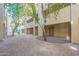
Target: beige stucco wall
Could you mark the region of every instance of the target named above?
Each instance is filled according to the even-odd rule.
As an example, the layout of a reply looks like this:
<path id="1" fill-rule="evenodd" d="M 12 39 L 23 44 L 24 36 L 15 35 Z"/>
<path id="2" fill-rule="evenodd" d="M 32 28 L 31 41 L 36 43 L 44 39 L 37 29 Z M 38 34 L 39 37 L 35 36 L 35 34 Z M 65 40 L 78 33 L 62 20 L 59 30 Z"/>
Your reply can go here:
<path id="1" fill-rule="evenodd" d="M 4 34 L 3 31 L 3 24 L 4 23 L 0 22 L 0 40 L 2 40 L 4 36 L 2 35 Z"/>
<path id="2" fill-rule="evenodd" d="M 68 6 L 64 8 L 59 11 L 57 18 L 57 20 L 55 19 L 55 15 L 52 13 L 48 15 L 46 21 L 47 19 L 46 25 L 53 24 L 61 23 L 66 22 L 70 22 L 70 6 Z"/>
<path id="3" fill-rule="evenodd" d="M 5 36 L 5 26 L 4 22 L 5 18 L 4 19 L 5 15 L 4 4 L 0 4 L 0 40 L 4 40 L 3 39 Z"/>
<path id="4" fill-rule="evenodd" d="M 51 13 L 47 16 L 45 25 L 53 25 L 53 24 L 59 24 L 59 23 L 70 22 L 70 6 L 66 7 L 60 10 L 58 16 L 57 16 L 57 20 L 55 18 L 53 13 Z M 61 27 L 61 29 L 59 30 L 60 33 L 62 30 L 66 32 L 65 30 L 66 28 L 65 28 L 64 27 L 62 28 L 62 26 L 60 26 L 57 28 L 57 26 L 55 26 L 55 31 L 56 33 L 55 34 L 57 36 L 56 34 L 59 34 L 57 33 L 58 31 L 56 29 L 58 29 L 58 28 Z M 42 14 L 41 14 L 41 11 L 38 12 L 39 15 L 39 18 L 40 18 L 40 23 L 41 23 L 41 26 L 43 24 L 44 21 L 43 21 Z M 38 35 L 42 35 L 42 31 L 41 28 L 39 27 L 39 29 L 38 29 Z M 61 33 L 59 35 L 62 34 L 61 36 L 64 36 L 66 38 L 69 36 L 66 34 L 63 35 L 63 33 Z M 38 9 L 41 10 L 41 9 Z M 39 7 L 39 8 L 41 8 Z M 57 31 L 57 32 L 56 32 Z"/>
<path id="5" fill-rule="evenodd" d="M 38 26 L 38 35 L 41 36 L 43 35 L 42 29 Z"/>
<path id="6" fill-rule="evenodd" d="M 72 38 L 71 39 L 73 43 L 78 43 L 79 45 L 79 4 L 75 4 L 77 5 L 72 5 L 72 17 L 71 30 L 71 34 L 72 32 L 71 36 Z"/>

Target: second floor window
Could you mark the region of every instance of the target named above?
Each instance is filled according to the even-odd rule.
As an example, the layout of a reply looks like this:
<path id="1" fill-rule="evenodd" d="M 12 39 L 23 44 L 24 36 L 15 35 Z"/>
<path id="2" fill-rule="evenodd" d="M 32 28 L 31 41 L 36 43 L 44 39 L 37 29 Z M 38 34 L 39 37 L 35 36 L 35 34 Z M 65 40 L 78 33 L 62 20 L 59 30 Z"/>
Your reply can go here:
<path id="1" fill-rule="evenodd" d="M 33 22 L 33 21 L 32 17 L 31 19 L 27 20 L 27 23 Z"/>

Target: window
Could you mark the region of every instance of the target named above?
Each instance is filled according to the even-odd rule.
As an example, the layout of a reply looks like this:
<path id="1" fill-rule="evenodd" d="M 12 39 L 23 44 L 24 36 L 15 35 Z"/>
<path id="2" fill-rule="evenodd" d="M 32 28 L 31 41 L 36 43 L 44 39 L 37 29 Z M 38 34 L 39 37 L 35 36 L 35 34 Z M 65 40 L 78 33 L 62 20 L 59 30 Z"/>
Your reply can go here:
<path id="1" fill-rule="evenodd" d="M 31 19 L 27 20 L 27 23 L 33 22 L 33 21 L 32 17 Z"/>

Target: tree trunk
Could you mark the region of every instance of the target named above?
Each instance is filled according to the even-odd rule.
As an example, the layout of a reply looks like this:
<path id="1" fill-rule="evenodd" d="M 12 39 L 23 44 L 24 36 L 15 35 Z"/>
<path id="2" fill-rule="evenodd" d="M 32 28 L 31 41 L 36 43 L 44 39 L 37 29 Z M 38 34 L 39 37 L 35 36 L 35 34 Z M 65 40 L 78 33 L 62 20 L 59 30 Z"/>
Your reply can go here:
<path id="1" fill-rule="evenodd" d="M 47 41 L 46 37 L 45 24 L 43 24 L 43 26 L 41 27 L 43 32 L 43 38 L 44 38 L 44 41 Z M 42 8 L 42 15 L 44 19 L 43 20 L 47 20 L 44 18 L 44 15 L 43 15 L 43 4 L 41 4 L 41 8 Z M 43 28 L 42 27 L 43 27 Z"/>
<path id="2" fill-rule="evenodd" d="M 43 35 L 44 41 L 47 41 L 45 33 L 45 28 L 43 31 Z"/>
<path id="3" fill-rule="evenodd" d="M 14 28 L 12 32 L 12 36 L 14 36 L 14 34 L 19 24 L 17 24 Z"/>
<path id="4" fill-rule="evenodd" d="M 43 32 L 43 40 L 46 41 L 47 41 L 45 33 L 45 28 L 43 28 L 43 25 L 42 27 L 38 21 L 38 23 Z"/>
<path id="5" fill-rule="evenodd" d="M 15 30 L 12 31 L 12 36 L 14 36 Z"/>

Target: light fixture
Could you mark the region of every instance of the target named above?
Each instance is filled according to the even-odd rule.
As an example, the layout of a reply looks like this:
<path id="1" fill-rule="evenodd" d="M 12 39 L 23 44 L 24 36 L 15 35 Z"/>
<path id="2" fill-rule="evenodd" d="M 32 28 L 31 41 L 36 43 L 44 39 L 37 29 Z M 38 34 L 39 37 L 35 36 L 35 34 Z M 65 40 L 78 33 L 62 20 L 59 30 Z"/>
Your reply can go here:
<path id="1" fill-rule="evenodd" d="M 73 21 L 71 21 L 71 26 L 73 23 Z"/>
<path id="2" fill-rule="evenodd" d="M 69 40 L 71 38 L 68 36 L 66 36 L 66 39 Z"/>

